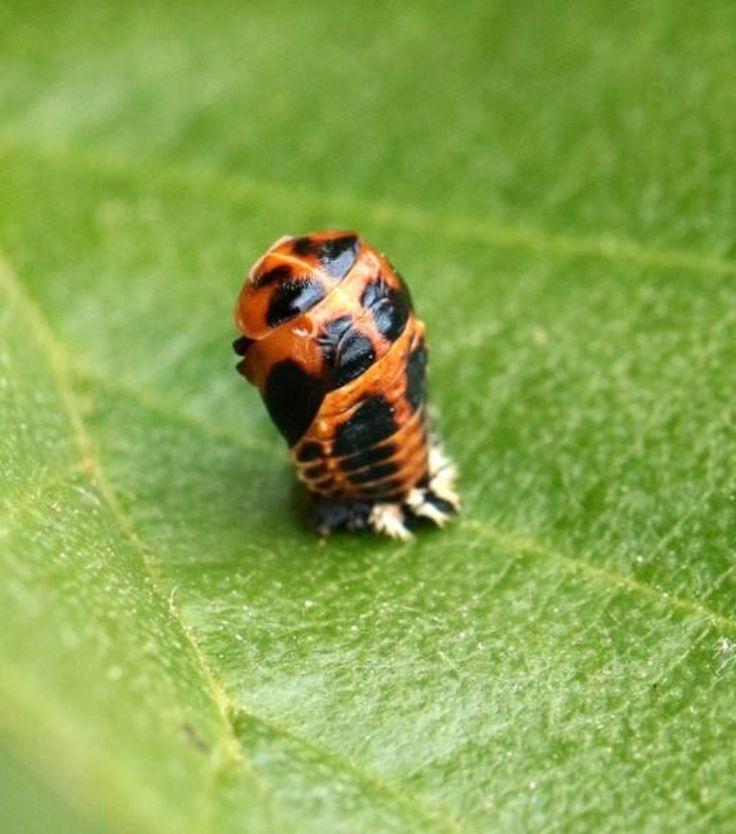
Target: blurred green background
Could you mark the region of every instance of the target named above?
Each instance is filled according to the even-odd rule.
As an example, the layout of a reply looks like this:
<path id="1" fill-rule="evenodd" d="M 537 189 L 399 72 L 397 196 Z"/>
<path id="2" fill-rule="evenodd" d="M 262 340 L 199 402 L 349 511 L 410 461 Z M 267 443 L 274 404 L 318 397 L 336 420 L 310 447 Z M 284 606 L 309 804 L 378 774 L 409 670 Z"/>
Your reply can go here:
<path id="1" fill-rule="evenodd" d="M 736 130 L 736 6 L 729 2 L 396 2 L 30 3 L 0 5 L 0 828 L 3 832 L 444 832 L 735 831 L 733 671 L 735 667 L 733 413 L 736 301 L 733 140 Z M 448 447 L 460 464 L 465 511 L 458 524 L 405 546 L 363 536 L 318 542 L 300 518 L 284 449 L 255 394 L 232 371 L 232 307 L 247 267 L 276 237 L 332 227 L 358 229 L 400 266 L 430 332 L 432 392 Z"/>

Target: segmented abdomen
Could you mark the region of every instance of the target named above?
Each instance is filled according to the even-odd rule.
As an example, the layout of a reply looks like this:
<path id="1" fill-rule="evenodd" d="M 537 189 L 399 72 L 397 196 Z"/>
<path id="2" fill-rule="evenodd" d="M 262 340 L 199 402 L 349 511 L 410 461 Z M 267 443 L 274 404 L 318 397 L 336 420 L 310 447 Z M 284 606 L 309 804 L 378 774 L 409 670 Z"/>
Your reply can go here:
<path id="1" fill-rule="evenodd" d="M 410 296 L 400 276 L 382 256 L 352 233 L 327 233 L 305 237 L 280 239 L 254 266 L 239 299 L 236 316 L 243 337 L 236 342 L 236 350 L 245 356 L 238 369 L 260 390 L 272 418 L 289 444 L 299 477 L 314 494 L 375 502 L 399 500 L 427 478 L 428 450 L 426 431 L 425 381 L 427 358 L 423 324 L 414 316 Z"/>
<path id="2" fill-rule="evenodd" d="M 410 324 L 388 354 L 381 358 L 361 378 L 325 396 L 316 418 L 292 452 L 299 476 L 312 491 L 320 494 L 357 499 L 391 501 L 404 497 L 427 473 L 426 411 L 424 401 L 426 354 L 421 323 L 412 317 Z"/>

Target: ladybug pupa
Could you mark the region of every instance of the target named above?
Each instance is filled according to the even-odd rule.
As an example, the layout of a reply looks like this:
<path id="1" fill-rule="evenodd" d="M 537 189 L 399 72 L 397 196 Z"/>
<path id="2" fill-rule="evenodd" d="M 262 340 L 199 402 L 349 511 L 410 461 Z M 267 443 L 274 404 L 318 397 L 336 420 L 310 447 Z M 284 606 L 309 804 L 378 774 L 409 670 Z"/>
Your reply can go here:
<path id="1" fill-rule="evenodd" d="M 429 425 L 426 388 L 427 354 L 424 324 L 414 315 L 411 297 L 403 279 L 388 260 L 354 232 L 331 231 L 278 239 L 253 266 L 239 295 L 235 313 L 237 328 L 243 335 L 234 342 L 234 350 L 243 357 L 236 367 L 259 390 L 273 422 L 288 443 L 297 475 L 310 493 L 318 532 L 368 529 L 400 539 L 410 538 L 410 529 L 424 519 L 441 526 L 460 508 L 455 486 L 456 472 Z"/>

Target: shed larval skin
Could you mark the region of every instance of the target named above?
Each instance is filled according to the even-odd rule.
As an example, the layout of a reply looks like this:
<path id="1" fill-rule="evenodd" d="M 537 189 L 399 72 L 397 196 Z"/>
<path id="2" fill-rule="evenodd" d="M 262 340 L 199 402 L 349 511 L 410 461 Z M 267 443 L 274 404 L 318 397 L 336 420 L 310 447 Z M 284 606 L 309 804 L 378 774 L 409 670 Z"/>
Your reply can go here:
<path id="1" fill-rule="evenodd" d="M 332 231 L 279 239 L 253 266 L 238 298 L 235 314 L 241 336 L 233 345 L 242 358 L 236 368 L 258 389 L 275 424 L 288 443 L 297 474 L 312 496 L 318 531 L 371 529 L 402 540 L 410 537 L 409 529 L 424 519 L 441 526 L 459 509 L 455 469 L 428 426 L 426 383 L 427 359 L 424 324 L 415 316 L 409 291 L 391 263 L 353 232 Z"/>

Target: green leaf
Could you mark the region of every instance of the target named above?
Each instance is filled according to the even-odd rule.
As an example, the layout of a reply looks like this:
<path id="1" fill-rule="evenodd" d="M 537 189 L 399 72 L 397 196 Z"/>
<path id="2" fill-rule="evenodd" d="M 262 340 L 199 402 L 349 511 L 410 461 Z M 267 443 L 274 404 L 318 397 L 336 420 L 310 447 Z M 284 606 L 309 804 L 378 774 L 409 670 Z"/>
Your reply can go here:
<path id="1" fill-rule="evenodd" d="M 733 830 L 736 654 L 733 372 L 736 361 L 735 185 L 730 138 L 736 128 L 736 87 L 727 71 L 736 43 L 736 7 L 729 3 L 576 4 L 448 4 L 230 3 L 10 3 L 0 11 L 0 605 L 0 800 L 0 829 L 125 832 L 612 832 Z M 279 235 L 329 227 L 358 228 L 397 263 L 407 278 L 431 339 L 431 392 L 448 446 L 460 465 L 464 513 L 448 530 L 423 532 L 409 546 L 362 535 L 319 540 L 303 522 L 285 451 L 256 394 L 234 373 L 232 307 L 247 266 Z"/>

